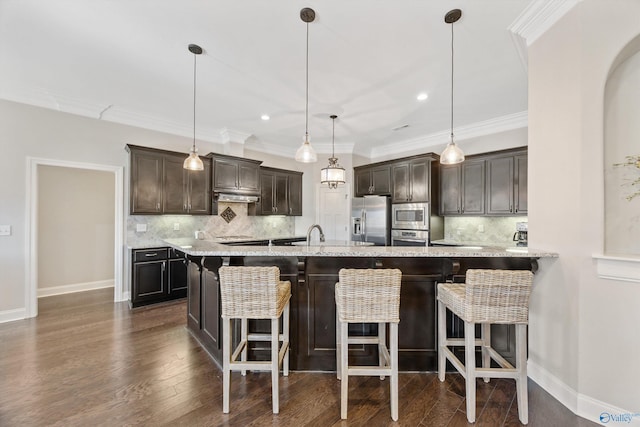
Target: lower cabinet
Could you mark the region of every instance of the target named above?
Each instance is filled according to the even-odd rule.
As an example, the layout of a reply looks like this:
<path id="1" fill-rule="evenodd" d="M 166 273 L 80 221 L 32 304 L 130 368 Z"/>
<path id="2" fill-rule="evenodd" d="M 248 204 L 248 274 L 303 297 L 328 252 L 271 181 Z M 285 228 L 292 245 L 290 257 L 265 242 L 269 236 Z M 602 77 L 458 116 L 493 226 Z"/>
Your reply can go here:
<path id="1" fill-rule="evenodd" d="M 136 307 L 149 304 L 186 297 L 187 293 L 187 269 L 183 254 L 171 248 L 154 248 L 150 249 L 140 249 L 132 251 L 132 277 L 131 306 Z"/>
<path id="2" fill-rule="evenodd" d="M 296 370 L 336 370 L 336 323 L 335 319 L 336 313 L 334 291 L 340 268 L 398 268 L 403 272 L 401 289 L 399 347 L 399 369 L 405 371 L 433 371 L 437 369 L 437 355 L 435 298 L 436 282 L 444 279 L 441 272 L 449 270 L 443 267 L 443 259 L 423 259 L 419 264 L 409 258 L 385 258 L 381 259 L 361 258 L 318 258 L 307 258 L 305 281 L 298 289 L 298 317 Z M 369 345 L 351 346 L 349 348 L 349 358 L 356 364 L 378 364 L 377 347 Z M 377 324 L 349 324 L 350 334 L 368 336 L 377 334 Z"/>
<path id="3" fill-rule="evenodd" d="M 205 260 L 201 257 L 194 258 L 188 257 L 188 275 L 189 281 L 187 307 L 187 323 L 189 329 L 206 349 L 220 363 L 222 359 L 222 332 L 220 296 L 218 277 L 218 269 L 222 264 L 222 258 L 216 257 L 210 257 Z"/>

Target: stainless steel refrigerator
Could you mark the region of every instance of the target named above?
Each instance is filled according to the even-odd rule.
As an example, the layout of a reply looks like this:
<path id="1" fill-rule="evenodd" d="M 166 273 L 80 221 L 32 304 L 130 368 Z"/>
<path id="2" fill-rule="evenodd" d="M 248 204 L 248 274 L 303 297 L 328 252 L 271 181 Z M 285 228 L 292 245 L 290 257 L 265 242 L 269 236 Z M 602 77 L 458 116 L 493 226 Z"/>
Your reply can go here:
<path id="1" fill-rule="evenodd" d="M 391 204 L 390 197 L 386 196 L 365 196 L 352 199 L 351 232 L 351 241 L 373 242 L 375 245 L 386 246 L 390 246 L 391 242 Z"/>

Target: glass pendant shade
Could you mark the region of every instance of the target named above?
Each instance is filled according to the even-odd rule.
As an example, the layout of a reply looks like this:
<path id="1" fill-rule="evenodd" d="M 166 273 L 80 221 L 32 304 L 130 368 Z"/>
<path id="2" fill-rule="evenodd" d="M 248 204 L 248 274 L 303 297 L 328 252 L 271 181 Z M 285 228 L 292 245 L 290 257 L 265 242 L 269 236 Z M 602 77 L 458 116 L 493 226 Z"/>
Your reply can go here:
<path id="1" fill-rule="evenodd" d="M 189 156 L 185 160 L 183 164 L 183 168 L 189 170 L 195 170 L 197 171 L 204 170 L 204 166 L 203 162 L 200 158 L 197 153 L 197 149 L 194 145 L 190 151 Z"/>
<path id="2" fill-rule="evenodd" d="M 317 161 L 317 155 L 310 143 L 308 134 L 305 134 L 304 141 L 302 145 L 297 149 L 295 156 L 295 160 L 299 162 L 306 163 L 312 163 Z"/>
<path id="3" fill-rule="evenodd" d="M 452 137 L 444 150 L 440 156 L 440 163 L 443 164 L 448 165 L 462 163 L 465 159 L 463 151 L 456 145 Z"/>

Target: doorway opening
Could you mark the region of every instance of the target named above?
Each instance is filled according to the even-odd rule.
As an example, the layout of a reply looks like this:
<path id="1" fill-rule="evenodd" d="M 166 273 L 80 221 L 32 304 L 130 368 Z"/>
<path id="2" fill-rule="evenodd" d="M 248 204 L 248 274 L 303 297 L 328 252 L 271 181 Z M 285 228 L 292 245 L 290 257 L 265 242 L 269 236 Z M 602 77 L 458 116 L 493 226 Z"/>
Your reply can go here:
<path id="1" fill-rule="evenodd" d="M 28 217 L 27 228 L 27 264 L 25 294 L 26 317 L 36 317 L 38 312 L 39 256 L 39 244 L 42 230 L 38 229 L 41 224 L 47 224 L 38 216 L 43 214 L 39 208 L 39 203 L 56 203 L 43 200 L 39 183 L 39 174 L 48 170 L 50 166 L 77 170 L 79 176 L 84 172 L 98 171 L 112 173 L 113 197 L 113 204 L 108 203 L 105 209 L 113 209 L 113 226 L 108 229 L 99 231 L 103 238 L 110 238 L 104 234 L 112 236 L 113 242 L 113 271 L 114 301 L 123 301 L 123 287 L 124 228 L 123 213 L 123 167 L 44 159 L 28 158 L 27 179 L 27 213 Z M 74 263 L 82 263 L 82 247 L 77 247 L 78 257 L 65 257 L 65 270 L 74 268 Z M 100 287 L 101 283 L 85 284 L 58 287 L 57 291 L 70 291 L 93 287 Z M 85 245 L 90 245 L 95 242 L 95 237 L 86 235 Z M 77 217 L 81 219 L 82 215 L 75 212 Z"/>

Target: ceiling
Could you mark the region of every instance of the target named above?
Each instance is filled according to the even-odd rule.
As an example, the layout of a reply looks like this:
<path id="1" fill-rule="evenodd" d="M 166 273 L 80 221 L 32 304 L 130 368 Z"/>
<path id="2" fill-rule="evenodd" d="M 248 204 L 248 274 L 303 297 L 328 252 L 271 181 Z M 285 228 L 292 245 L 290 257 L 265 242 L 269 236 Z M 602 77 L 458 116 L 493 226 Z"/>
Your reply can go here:
<path id="1" fill-rule="evenodd" d="M 444 14 L 454 8 L 462 8 L 462 17 L 454 26 L 454 127 L 459 138 L 460 130 L 487 125 L 522 126 L 526 121 L 527 97 L 526 65 L 509 28 L 532 0 L 321 0 L 212 0 L 91 0 L 0 0 L 0 98 L 191 137 L 193 133 L 193 55 L 186 47 L 193 42 L 205 50 L 197 59 L 197 92 L 196 132 L 199 140 L 243 142 L 248 149 L 292 156 L 305 134 L 305 68 L 306 24 L 299 17 L 302 7 L 314 8 L 317 19 L 309 24 L 309 129 L 312 145 L 320 152 L 331 152 L 331 114 L 339 115 L 335 125 L 336 152 L 352 152 L 372 157 L 385 151 L 420 144 L 427 146 L 445 143 L 449 132 L 451 108 L 451 25 L 444 23 Z M 425 101 L 415 99 L 420 91 L 429 94 Z M 260 120 L 263 113 L 271 116 L 269 121 Z"/>

